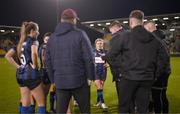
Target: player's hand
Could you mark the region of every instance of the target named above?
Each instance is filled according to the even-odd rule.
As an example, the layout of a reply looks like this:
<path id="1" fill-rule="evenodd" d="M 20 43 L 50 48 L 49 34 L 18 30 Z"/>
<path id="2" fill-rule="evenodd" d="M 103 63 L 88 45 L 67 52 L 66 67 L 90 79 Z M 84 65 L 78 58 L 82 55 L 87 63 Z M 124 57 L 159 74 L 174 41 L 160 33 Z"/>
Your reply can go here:
<path id="1" fill-rule="evenodd" d="M 54 83 L 50 86 L 52 86 L 52 90 L 55 91 L 56 89 L 55 83 Z"/>
<path id="2" fill-rule="evenodd" d="M 21 66 L 19 65 L 15 68 L 19 69 Z"/>
<path id="3" fill-rule="evenodd" d="M 23 74 L 24 72 L 24 67 L 23 66 L 19 66 L 18 70 L 17 68 L 19 74 Z"/>
<path id="4" fill-rule="evenodd" d="M 107 63 L 103 65 L 105 66 L 104 67 L 108 68 L 109 66 L 109 64 Z"/>
<path id="5" fill-rule="evenodd" d="M 30 65 L 34 70 L 35 68 L 35 64 L 34 66 L 31 62 Z"/>

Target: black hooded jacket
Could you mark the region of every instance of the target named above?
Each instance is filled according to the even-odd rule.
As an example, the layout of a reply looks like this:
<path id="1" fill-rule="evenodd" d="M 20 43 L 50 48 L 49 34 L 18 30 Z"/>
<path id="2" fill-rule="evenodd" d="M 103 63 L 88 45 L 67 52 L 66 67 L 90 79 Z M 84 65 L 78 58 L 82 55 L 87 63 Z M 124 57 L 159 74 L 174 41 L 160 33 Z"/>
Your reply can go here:
<path id="1" fill-rule="evenodd" d="M 152 34 L 157 38 L 162 45 L 162 53 L 163 51 L 162 56 L 163 58 L 160 60 L 158 61 L 160 61 L 158 65 L 159 66 L 157 67 L 162 69 L 161 72 L 157 73 L 156 79 L 153 85 L 153 87 L 158 88 L 160 87 L 161 88 L 167 87 L 168 83 L 168 79 L 171 72 L 170 61 L 170 54 L 169 49 L 166 43 L 163 39 L 165 39 L 165 35 L 163 34 L 164 33 L 158 30 L 155 30 Z M 165 63 L 160 63 L 163 62 Z"/>
<path id="2" fill-rule="evenodd" d="M 119 72 L 119 77 L 123 77 L 130 80 L 142 81 L 147 80 L 154 80 L 155 73 L 157 69 L 158 57 L 159 56 L 161 55 L 160 47 L 160 43 L 156 40 L 152 34 L 145 30 L 143 26 L 137 26 L 130 31 L 125 32 L 122 34 L 120 34 L 116 40 L 117 40 L 110 50 L 103 59 L 107 60 L 109 63 L 110 64 L 118 68 Z"/>

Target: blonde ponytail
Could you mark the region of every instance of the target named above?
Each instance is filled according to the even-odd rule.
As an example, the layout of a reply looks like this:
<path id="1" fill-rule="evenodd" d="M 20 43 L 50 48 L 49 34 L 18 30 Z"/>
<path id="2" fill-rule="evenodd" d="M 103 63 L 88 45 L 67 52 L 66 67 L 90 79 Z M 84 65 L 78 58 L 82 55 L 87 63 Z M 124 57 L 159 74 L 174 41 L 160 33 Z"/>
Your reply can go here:
<path id="1" fill-rule="evenodd" d="M 23 22 L 22 27 L 21 25 L 20 36 L 19 42 L 17 46 L 17 51 L 18 57 L 20 60 L 22 46 L 24 41 L 25 41 L 26 35 L 25 30 L 28 23 L 29 22 Z"/>

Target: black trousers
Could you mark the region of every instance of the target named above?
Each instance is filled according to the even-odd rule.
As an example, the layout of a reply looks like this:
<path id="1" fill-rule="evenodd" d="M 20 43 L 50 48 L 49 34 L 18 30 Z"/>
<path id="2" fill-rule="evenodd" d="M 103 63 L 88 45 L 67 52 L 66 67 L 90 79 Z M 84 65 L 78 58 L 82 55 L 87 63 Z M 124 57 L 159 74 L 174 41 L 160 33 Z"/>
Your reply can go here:
<path id="1" fill-rule="evenodd" d="M 118 85 L 117 90 L 118 88 L 119 98 L 119 103 L 118 112 L 121 113 L 131 113 L 132 109 L 132 105 L 135 101 L 135 103 L 137 109 L 137 113 L 146 113 L 148 112 L 149 100 L 149 95 L 151 91 L 152 81 L 138 81 L 128 80 L 122 77 Z"/>
<path id="2" fill-rule="evenodd" d="M 57 89 L 56 92 L 57 96 L 56 113 L 66 113 L 68 108 L 69 103 L 72 96 L 76 99 L 80 109 L 81 113 L 90 113 L 90 85 L 89 87 L 87 83 L 82 86 L 78 88 L 72 89 Z"/>
<path id="3" fill-rule="evenodd" d="M 129 114 L 130 113 L 135 113 L 135 100 L 133 98 L 132 101 L 130 104 Z M 120 81 L 116 81 L 115 86 L 116 86 L 116 90 L 118 97 L 118 102 L 119 100 L 119 87 Z"/>
<path id="4" fill-rule="evenodd" d="M 165 89 L 156 89 L 152 88 L 152 97 L 153 101 L 154 111 L 156 113 L 168 113 L 169 111 L 169 104 L 168 100 L 166 96 L 166 90 L 168 89 L 163 88 Z"/>

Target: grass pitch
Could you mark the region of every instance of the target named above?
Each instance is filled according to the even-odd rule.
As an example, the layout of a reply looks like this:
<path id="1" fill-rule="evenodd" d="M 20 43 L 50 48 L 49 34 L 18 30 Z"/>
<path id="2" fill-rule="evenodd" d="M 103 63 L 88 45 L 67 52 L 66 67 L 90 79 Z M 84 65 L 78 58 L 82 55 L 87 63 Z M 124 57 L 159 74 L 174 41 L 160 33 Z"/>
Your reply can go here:
<path id="1" fill-rule="evenodd" d="M 18 108 L 20 96 L 19 91 L 18 85 L 16 81 L 15 74 L 15 68 L 8 63 L 4 58 L 0 58 L 0 113 L 18 113 Z M 171 60 L 172 73 L 169 79 L 169 84 L 167 94 L 169 100 L 170 108 L 170 113 L 180 113 L 180 107 L 179 109 L 180 103 L 180 57 L 172 57 Z M 117 96 L 114 83 L 112 83 L 112 77 L 109 71 L 108 70 L 108 75 L 104 88 L 104 98 L 106 103 L 109 108 L 108 109 L 108 113 L 117 113 Z M 92 84 L 91 89 L 91 112 L 94 113 L 102 113 L 102 109 L 101 108 L 93 107 L 93 104 L 97 103 L 96 102 L 96 89 L 94 85 L 95 84 Z M 72 108 L 72 112 L 78 112 L 78 110 L 74 108 Z M 49 106 L 48 109 L 49 111 Z"/>

